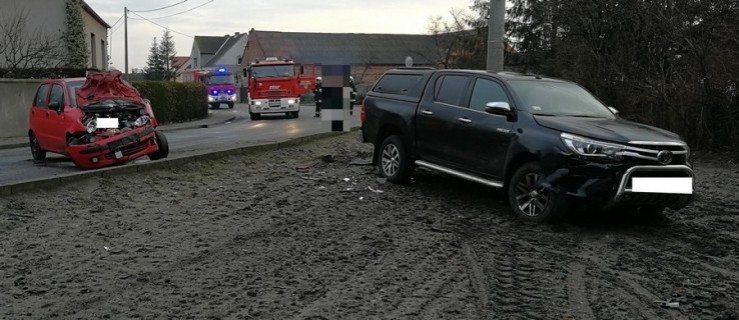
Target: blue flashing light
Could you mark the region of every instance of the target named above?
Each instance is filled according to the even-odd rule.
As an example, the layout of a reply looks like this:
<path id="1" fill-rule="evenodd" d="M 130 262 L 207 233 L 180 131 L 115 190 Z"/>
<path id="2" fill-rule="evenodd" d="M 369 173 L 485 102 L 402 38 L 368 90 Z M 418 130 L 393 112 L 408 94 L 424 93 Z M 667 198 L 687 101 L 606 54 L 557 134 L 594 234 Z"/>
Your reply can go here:
<path id="1" fill-rule="evenodd" d="M 219 90 L 215 89 L 213 89 L 212 91 L 211 89 L 211 93 L 213 96 L 217 96 L 219 94 Z"/>
<path id="2" fill-rule="evenodd" d="M 227 72 L 226 68 L 218 68 L 217 71 L 217 73 L 222 74 L 228 73 Z"/>
<path id="3" fill-rule="evenodd" d="M 231 89 L 226 89 L 226 93 L 229 95 L 232 95 L 233 94 L 233 90 Z"/>

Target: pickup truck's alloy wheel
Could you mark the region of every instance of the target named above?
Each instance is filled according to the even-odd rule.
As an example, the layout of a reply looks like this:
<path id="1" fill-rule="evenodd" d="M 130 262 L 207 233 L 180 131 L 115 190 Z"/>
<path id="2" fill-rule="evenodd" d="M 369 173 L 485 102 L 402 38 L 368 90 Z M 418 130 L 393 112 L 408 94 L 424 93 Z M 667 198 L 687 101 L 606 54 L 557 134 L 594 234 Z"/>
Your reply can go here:
<path id="1" fill-rule="evenodd" d="M 40 145 L 37 138 L 36 138 L 35 134 L 31 133 L 29 136 L 30 142 L 30 146 L 32 154 L 34 160 L 44 160 L 46 157 L 46 151 L 43 150 Z"/>
<path id="2" fill-rule="evenodd" d="M 561 196 L 557 192 L 545 187 L 541 185 L 541 169 L 539 163 L 531 162 L 522 166 L 514 173 L 509 184 L 508 194 L 511 207 L 518 217 L 525 221 L 536 222 L 551 221 L 560 215 L 564 209 L 564 202 Z"/>
<path id="3" fill-rule="evenodd" d="M 382 143 L 379 156 L 380 158 L 380 172 L 382 176 L 387 178 L 388 181 L 395 183 L 399 183 L 406 182 L 410 176 L 412 169 L 410 162 L 405 151 L 405 147 L 400 137 L 401 136 L 394 135 L 386 138 Z"/>

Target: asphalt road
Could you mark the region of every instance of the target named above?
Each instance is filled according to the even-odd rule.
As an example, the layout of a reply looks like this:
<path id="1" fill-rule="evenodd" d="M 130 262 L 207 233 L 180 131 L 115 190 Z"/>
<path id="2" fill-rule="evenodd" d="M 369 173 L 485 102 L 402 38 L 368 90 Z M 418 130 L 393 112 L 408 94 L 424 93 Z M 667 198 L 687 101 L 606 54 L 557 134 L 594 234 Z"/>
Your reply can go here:
<path id="1" fill-rule="evenodd" d="M 294 119 L 288 119 L 283 114 L 265 115 L 258 121 L 250 121 L 246 105 L 240 104 L 233 109 L 223 108 L 211 110 L 215 113 L 226 113 L 234 115 L 234 119 L 229 122 L 205 128 L 185 129 L 165 132 L 170 146 L 170 157 L 182 157 L 194 152 L 200 153 L 268 143 L 273 143 L 330 131 L 330 122 L 313 117 L 314 107 L 309 105 L 301 106 L 300 118 Z M 33 161 L 28 147 L 17 148 L 0 150 L 0 186 L 13 184 L 24 181 L 47 178 L 79 171 L 68 157 L 49 152 L 45 161 Z M 351 127 L 359 126 L 359 112 L 355 112 L 351 119 Z M 141 157 L 134 162 L 151 161 L 146 157 Z"/>

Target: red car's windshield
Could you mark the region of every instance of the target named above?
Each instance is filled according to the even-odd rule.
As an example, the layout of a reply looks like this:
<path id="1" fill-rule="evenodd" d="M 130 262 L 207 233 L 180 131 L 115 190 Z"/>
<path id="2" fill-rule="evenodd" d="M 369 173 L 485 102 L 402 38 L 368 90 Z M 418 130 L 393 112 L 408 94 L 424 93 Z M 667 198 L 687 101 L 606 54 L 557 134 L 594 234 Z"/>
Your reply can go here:
<path id="1" fill-rule="evenodd" d="M 71 96 L 70 101 L 71 106 L 76 107 L 77 107 L 77 102 L 76 89 L 77 89 L 83 85 L 84 81 L 85 80 L 79 80 L 77 81 L 71 81 L 67 82 L 68 91 L 70 98 Z"/>

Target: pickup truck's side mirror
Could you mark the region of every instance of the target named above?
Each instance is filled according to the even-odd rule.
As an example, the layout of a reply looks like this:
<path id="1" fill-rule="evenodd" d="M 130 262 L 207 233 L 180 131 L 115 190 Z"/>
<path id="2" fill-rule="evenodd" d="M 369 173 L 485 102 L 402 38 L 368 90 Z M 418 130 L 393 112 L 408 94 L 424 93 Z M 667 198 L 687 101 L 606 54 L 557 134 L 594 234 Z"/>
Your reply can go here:
<path id="1" fill-rule="evenodd" d="M 49 101 L 48 108 L 51 110 L 59 112 L 61 109 L 61 105 L 59 101 L 51 101 L 50 103 Z"/>
<path id="2" fill-rule="evenodd" d="M 619 114 L 619 112 L 616 108 L 608 106 L 608 109 L 615 115 Z"/>
<path id="3" fill-rule="evenodd" d="M 510 106 L 509 103 L 505 102 L 488 102 L 484 110 L 490 114 L 508 116 L 512 115 L 512 111 Z"/>

